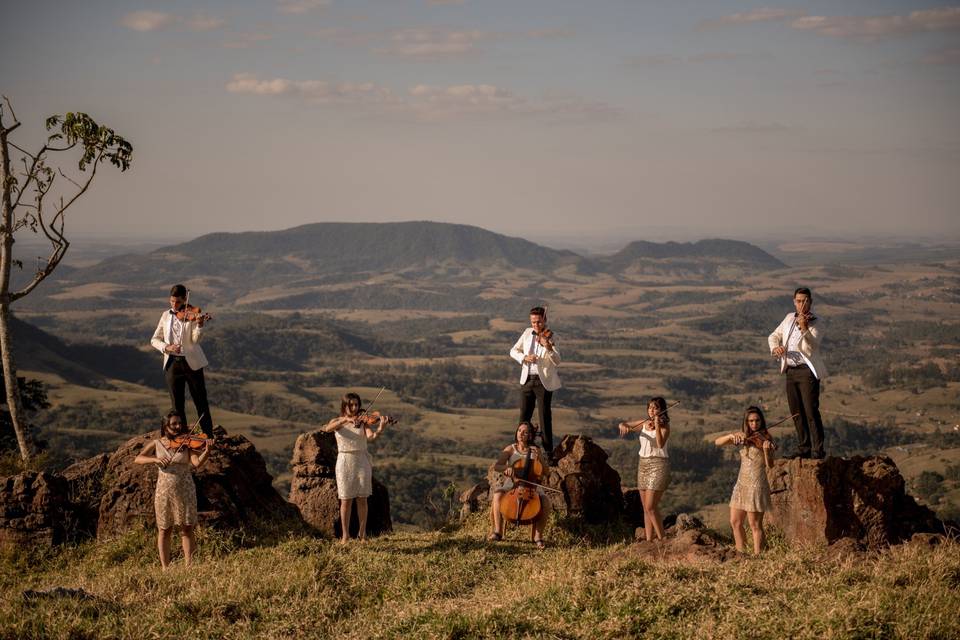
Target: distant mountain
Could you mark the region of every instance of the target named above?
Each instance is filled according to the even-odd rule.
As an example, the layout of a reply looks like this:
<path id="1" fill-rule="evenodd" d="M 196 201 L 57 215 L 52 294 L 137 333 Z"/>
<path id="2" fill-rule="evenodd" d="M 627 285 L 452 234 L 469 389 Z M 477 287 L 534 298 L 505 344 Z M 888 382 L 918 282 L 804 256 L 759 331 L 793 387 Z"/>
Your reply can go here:
<path id="1" fill-rule="evenodd" d="M 535 244 L 529 240 L 505 236 L 472 226 L 430 222 L 393 223 L 317 223 L 280 231 L 211 234 L 144 254 L 117 255 L 92 266 L 59 272 L 26 303 L 39 310 L 97 309 L 108 303 L 121 309 L 158 304 L 172 283 L 185 282 L 202 292 L 200 302 L 221 307 L 238 304 L 268 309 L 334 308 L 418 308 L 440 310 L 470 310 L 480 305 L 492 312 L 510 308 L 514 298 L 542 295 L 550 279 L 564 267 L 586 277 L 600 273 L 623 275 L 652 274 L 699 280 L 727 279 L 754 272 L 784 268 L 784 264 L 761 249 L 744 242 L 728 240 L 705 240 L 695 243 L 666 243 L 634 242 L 610 257 L 592 258 Z M 491 283 L 483 280 L 494 269 L 493 280 L 503 279 L 502 271 L 528 270 L 540 275 L 521 279 L 529 290 L 505 291 L 499 283 L 494 288 L 503 295 L 484 295 Z M 378 282 L 375 275 L 392 275 L 388 282 Z"/>
<path id="2" fill-rule="evenodd" d="M 208 234 L 188 242 L 158 249 L 148 254 L 117 256 L 71 274 L 71 280 L 85 282 L 108 282 L 120 284 L 171 283 L 184 280 L 212 278 L 228 289 L 249 290 L 290 281 L 297 278 L 369 272 L 391 272 L 440 264 L 481 265 L 501 264 L 509 267 L 542 270 L 552 270 L 563 264 L 577 263 L 583 259 L 571 252 L 554 250 L 523 239 L 509 237 L 471 226 L 430 222 L 402 222 L 398 223 L 316 223 L 280 231 Z"/>
<path id="3" fill-rule="evenodd" d="M 667 272 L 671 271 L 712 272 L 724 268 L 733 268 L 747 272 L 780 269 L 788 266 L 765 251 L 747 242 L 721 239 L 709 239 L 691 243 L 634 241 L 615 254 L 597 260 L 603 270 L 610 273 L 622 273 L 632 269 L 642 272 Z"/>

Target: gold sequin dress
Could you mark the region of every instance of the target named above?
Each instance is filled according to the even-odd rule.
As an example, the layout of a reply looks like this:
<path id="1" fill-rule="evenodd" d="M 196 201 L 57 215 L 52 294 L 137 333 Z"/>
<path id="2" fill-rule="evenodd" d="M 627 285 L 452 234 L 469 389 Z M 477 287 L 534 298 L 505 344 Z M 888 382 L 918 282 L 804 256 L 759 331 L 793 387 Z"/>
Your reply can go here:
<path id="1" fill-rule="evenodd" d="M 170 460 L 170 464 L 159 469 L 155 495 L 155 511 L 158 529 L 169 529 L 175 526 L 194 526 L 197 522 L 197 500 L 196 489 L 191 471 L 190 454 L 185 448 L 175 454 L 164 446 L 158 439 L 155 443 L 156 458 Z"/>
<path id="2" fill-rule="evenodd" d="M 772 508 L 770 496 L 770 491 L 766 473 L 763 451 L 753 446 L 741 446 L 739 450 L 741 462 L 739 474 L 729 505 L 733 509 L 737 509 L 748 512 L 766 512 Z"/>

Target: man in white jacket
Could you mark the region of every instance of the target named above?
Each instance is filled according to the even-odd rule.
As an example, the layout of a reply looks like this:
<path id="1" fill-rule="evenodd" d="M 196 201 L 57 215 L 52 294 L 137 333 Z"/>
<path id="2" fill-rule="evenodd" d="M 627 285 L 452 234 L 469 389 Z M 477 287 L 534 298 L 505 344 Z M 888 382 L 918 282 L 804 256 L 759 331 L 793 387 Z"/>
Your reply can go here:
<path id="1" fill-rule="evenodd" d="M 787 399 L 791 414 L 795 414 L 794 421 L 797 437 L 797 452 L 789 457 L 822 459 L 825 455 L 823 426 L 819 408 L 819 401 L 821 382 L 826 376 L 826 369 L 819 353 L 823 332 L 822 322 L 811 313 L 812 295 L 808 288 L 800 287 L 794 293 L 795 312 L 789 313 L 768 338 L 768 344 L 772 355 L 780 360 L 780 373 L 785 375 Z"/>
<path id="2" fill-rule="evenodd" d="M 173 409 L 184 416 L 185 386 L 189 388 L 204 433 L 209 437 L 213 437 L 213 424 L 208 403 L 203 370 L 208 363 L 204 353 L 199 344 L 204 322 L 204 317 L 194 318 L 191 314 L 182 315 L 182 319 L 178 317 L 178 313 L 184 310 L 187 300 L 187 289 L 183 284 L 177 284 L 171 288 L 169 300 L 170 308 L 162 314 L 150 344 L 163 354 L 163 370 Z"/>
<path id="3" fill-rule="evenodd" d="M 543 443 L 547 453 L 552 457 L 553 446 L 551 401 L 553 392 L 562 387 L 557 370 L 560 363 L 560 354 L 555 344 L 555 336 L 548 338 L 543 334 L 546 327 L 546 310 L 542 307 L 535 307 L 530 310 L 530 328 L 526 328 L 510 351 L 510 356 L 521 365 L 520 383 L 521 401 L 519 422 L 530 421 L 535 405 L 539 409 L 538 413 L 543 436 Z"/>

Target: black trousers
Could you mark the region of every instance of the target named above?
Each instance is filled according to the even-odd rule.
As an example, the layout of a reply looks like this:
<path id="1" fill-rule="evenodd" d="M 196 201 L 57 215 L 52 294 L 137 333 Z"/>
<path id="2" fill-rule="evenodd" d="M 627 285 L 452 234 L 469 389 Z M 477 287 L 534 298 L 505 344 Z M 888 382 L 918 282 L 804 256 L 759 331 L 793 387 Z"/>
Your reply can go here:
<path id="1" fill-rule="evenodd" d="M 794 420 L 798 444 L 798 453 L 807 456 L 813 455 L 819 457 L 824 457 L 824 431 L 819 408 L 820 382 L 806 364 L 799 367 L 788 368 L 786 372 L 786 391 L 788 403 L 791 414 L 799 414 Z"/>
<path id="2" fill-rule="evenodd" d="M 552 392 L 545 389 L 537 375 L 530 375 L 525 383 L 521 387 L 520 421 L 531 421 L 535 405 L 538 409 L 539 424 L 542 430 L 543 443 L 547 454 L 552 456 L 553 449 L 551 404 Z"/>
<path id="3" fill-rule="evenodd" d="M 185 387 L 189 387 L 190 393 L 200 420 L 200 425 L 204 433 L 209 437 L 213 437 L 213 424 L 208 403 L 205 385 L 203 369 L 194 370 L 190 368 L 184 357 L 171 356 L 168 360 L 164 375 L 170 396 L 173 409 L 185 416 Z"/>

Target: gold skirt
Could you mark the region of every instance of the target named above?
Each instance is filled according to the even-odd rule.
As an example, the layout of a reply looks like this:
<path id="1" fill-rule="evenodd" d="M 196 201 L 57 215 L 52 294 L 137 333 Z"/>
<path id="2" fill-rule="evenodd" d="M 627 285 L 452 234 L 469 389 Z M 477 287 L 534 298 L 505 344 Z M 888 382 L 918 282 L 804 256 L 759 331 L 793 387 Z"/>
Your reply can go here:
<path id="1" fill-rule="evenodd" d="M 662 491 L 666 490 L 670 482 L 670 478 L 669 459 L 661 457 L 640 457 L 639 462 L 637 476 L 637 485 L 639 490 L 651 490 Z"/>

